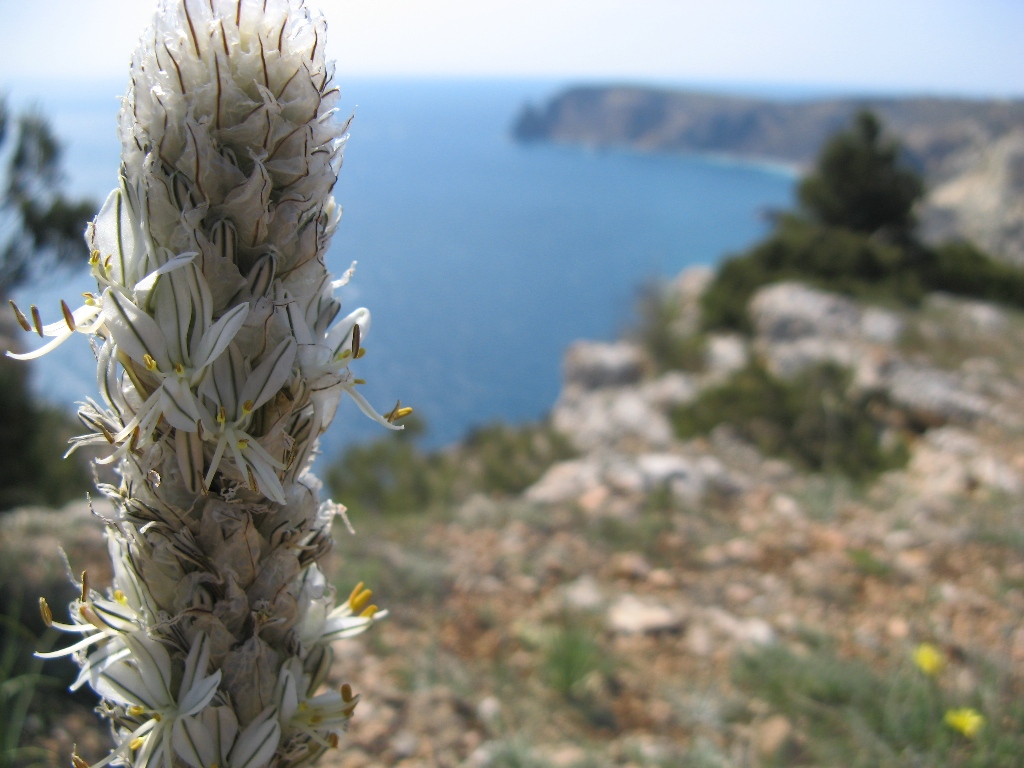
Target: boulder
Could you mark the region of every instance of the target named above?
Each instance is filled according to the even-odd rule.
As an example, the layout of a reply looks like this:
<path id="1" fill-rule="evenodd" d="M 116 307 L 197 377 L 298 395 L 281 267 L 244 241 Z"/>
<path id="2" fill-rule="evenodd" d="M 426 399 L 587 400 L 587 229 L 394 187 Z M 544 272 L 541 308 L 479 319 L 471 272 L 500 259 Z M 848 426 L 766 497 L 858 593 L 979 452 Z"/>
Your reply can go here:
<path id="1" fill-rule="evenodd" d="M 567 387 L 575 386 L 585 390 L 593 390 L 611 387 L 617 387 L 638 383 L 643 377 L 647 369 L 647 362 L 642 348 L 637 345 L 626 342 L 609 343 L 586 341 L 577 341 L 570 346 L 563 359 L 563 379 Z"/>

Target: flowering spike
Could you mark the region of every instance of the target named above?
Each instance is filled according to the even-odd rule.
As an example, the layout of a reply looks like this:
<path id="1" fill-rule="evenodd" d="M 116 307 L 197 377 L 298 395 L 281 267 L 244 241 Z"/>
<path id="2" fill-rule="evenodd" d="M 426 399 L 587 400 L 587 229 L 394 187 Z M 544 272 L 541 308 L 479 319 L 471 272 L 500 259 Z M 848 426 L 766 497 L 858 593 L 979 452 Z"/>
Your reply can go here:
<path id="1" fill-rule="evenodd" d="M 104 486 L 120 510 L 107 529 L 114 582 L 106 596 L 90 588 L 86 573 L 69 624 L 54 622 L 48 603 L 39 601 L 44 623 L 77 637 L 42 657 L 74 656 L 82 669 L 72 688 L 90 685 L 101 697 L 119 743 L 95 768 L 112 764 L 299 768 L 340 738 L 359 698 L 349 687 L 313 696 L 324 676 L 329 642 L 361 633 L 385 616 L 362 583 L 339 606 L 320 565 L 330 542 L 331 502 L 319 503 L 319 483 L 309 475 L 318 437 L 327 429 L 346 391 L 364 414 L 386 427 L 412 411 L 399 403 L 384 417 L 353 387 L 371 317 L 363 307 L 342 315 L 334 291 L 351 279 L 351 268 L 335 282 L 324 267 L 340 209 L 332 198 L 348 124 L 335 118 L 337 94 L 324 54 L 325 22 L 301 0 L 161 0 L 154 21 L 133 56 L 130 84 L 120 112 L 121 170 L 117 184 L 86 232 L 95 287 L 75 310 L 61 301 L 62 320 L 45 326 L 34 304 L 27 316 L 11 302 L 18 325 L 50 340 L 21 359 L 41 356 L 77 333 L 94 335 L 102 402 L 83 405 L 80 418 L 92 431 L 72 444 L 109 444 L 111 453 L 97 462 L 118 465 L 120 487 Z M 73 768 L 89 768 L 76 754 Z"/>

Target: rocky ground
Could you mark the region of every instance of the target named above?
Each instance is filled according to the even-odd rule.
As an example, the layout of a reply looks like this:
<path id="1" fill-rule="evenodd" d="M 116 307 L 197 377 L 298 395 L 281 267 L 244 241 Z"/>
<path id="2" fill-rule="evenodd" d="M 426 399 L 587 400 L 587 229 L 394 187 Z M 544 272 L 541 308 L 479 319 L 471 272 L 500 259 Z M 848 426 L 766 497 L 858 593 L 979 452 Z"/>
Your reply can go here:
<path id="1" fill-rule="evenodd" d="M 1024 377 L 1024 316 L 989 305 L 934 296 L 918 311 L 870 308 L 796 284 L 781 284 L 759 291 L 750 306 L 756 334 L 710 336 L 703 370 L 657 374 L 642 348 L 632 344 L 578 343 L 566 353 L 564 389 L 552 412 L 552 423 L 573 441 L 579 456 L 555 465 L 519 498 L 474 497 L 443 515 L 355 520 L 355 537 L 339 529 L 335 571 L 339 592 L 365 580 L 392 615 L 373 634 L 339 644 L 332 683 L 350 682 L 363 695 L 346 744 L 320 761 L 331 768 L 536 766 L 1013 765 L 1024 720 L 1014 708 L 1024 683 Z M 899 419 L 892 428 L 909 439 L 909 461 L 865 484 L 801 471 L 783 460 L 763 456 L 726 424 L 686 442 L 676 437 L 668 413 L 755 359 L 783 378 L 824 360 L 852 369 L 852 387 L 885 393 Z M 63 567 L 50 556 L 61 539 L 73 568 L 100 571 L 105 551 L 87 511 L 80 506 L 59 512 L 23 511 L 0 522 L 2 556 L 28 586 L 50 592 Z M 97 756 L 104 737 L 91 731 L 85 703 L 69 701 L 64 718 L 28 721 L 26 734 L 64 758 L 72 740 Z M 981 737 L 963 738 L 940 722 L 945 705 L 974 706 L 987 717 Z M 922 641 L 936 645 L 946 664 L 928 680 L 909 659 Z M 939 708 L 923 741 L 901 725 L 912 707 Z M 684 305 L 699 293 L 708 275 L 691 271 L 675 287 Z M 877 692 L 879 722 L 866 715 Z M 677 322 L 693 322 L 685 307 Z"/>

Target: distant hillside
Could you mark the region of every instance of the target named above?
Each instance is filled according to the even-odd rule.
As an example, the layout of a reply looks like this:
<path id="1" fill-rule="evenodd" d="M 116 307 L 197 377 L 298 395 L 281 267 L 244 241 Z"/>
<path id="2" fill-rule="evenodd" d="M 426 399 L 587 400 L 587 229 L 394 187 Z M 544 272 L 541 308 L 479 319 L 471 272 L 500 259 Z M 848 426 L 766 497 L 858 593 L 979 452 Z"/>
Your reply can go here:
<path id="1" fill-rule="evenodd" d="M 847 125 L 852 115 L 862 109 L 874 110 L 900 139 L 910 159 L 925 176 L 930 192 L 922 215 L 927 233 L 934 239 L 962 235 L 1005 259 L 1024 264 L 1024 100 L 980 100 L 929 98 L 874 98 L 777 101 L 638 87 L 594 87 L 569 88 L 541 106 L 527 105 L 517 117 L 513 130 L 514 137 L 522 142 L 544 141 L 600 147 L 621 147 L 653 152 L 683 152 L 710 153 L 804 165 L 812 160 L 826 137 Z"/>

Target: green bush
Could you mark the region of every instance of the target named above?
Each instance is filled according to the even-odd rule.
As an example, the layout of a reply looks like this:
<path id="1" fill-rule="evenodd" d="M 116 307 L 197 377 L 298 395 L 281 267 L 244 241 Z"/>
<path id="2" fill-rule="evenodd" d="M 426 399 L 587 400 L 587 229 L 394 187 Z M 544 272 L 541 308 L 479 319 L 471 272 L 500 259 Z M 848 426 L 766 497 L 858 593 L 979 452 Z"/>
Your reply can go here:
<path id="1" fill-rule="evenodd" d="M 519 493 L 538 479 L 554 463 L 573 455 L 567 441 L 545 424 L 511 426 L 498 423 L 475 429 L 460 444 L 444 450 L 424 451 L 415 444 L 425 428 L 422 421 L 410 417 L 403 432 L 394 432 L 367 444 L 350 447 L 326 473 L 327 482 L 334 496 L 356 513 L 401 513 L 427 511 L 460 502 L 476 492 L 502 496 Z"/>
<path id="2" fill-rule="evenodd" d="M 879 441 L 885 424 L 880 420 L 885 405 L 878 397 L 864 396 L 851 397 L 849 393 L 849 373 L 833 365 L 816 366 L 790 382 L 775 378 L 761 365 L 753 364 L 736 373 L 726 384 L 704 391 L 694 403 L 676 408 L 671 416 L 677 434 L 682 440 L 705 434 L 720 424 L 730 425 L 745 439 L 757 446 L 763 453 L 784 458 L 812 471 L 837 472 L 859 480 L 904 464 L 907 453 L 902 449 L 885 450 Z"/>
<path id="3" fill-rule="evenodd" d="M 881 139 L 881 127 L 872 115 L 859 115 L 850 131 L 840 133 L 825 145 L 815 169 L 799 184 L 799 210 L 779 215 L 773 232 L 763 242 L 724 262 L 702 299 L 702 324 L 705 329 L 751 330 L 746 306 L 758 287 L 784 280 L 801 280 L 820 288 L 883 303 L 916 304 L 930 291 L 944 291 L 962 296 L 1024 306 L 1024 270 L 995 260 L 968 244 L 954 243 L 932 248 L 916 239 L 912 207 L 922 194 L 921 179 L 900 160 L 898 145 Z"/>
<path id="4" fill-rule="evenodd" d="M 645 286 L 641 291 L 637 304 L 638 324 L 631 334 L 645 349 L 658 371 L 679 370 L 694 372 L 702 370 L 705 365 L 706 339 L 701 333 L 681 333 L 679 326 L 682 309 L 677 298 L 662 283 L 653 283 Z"/>

